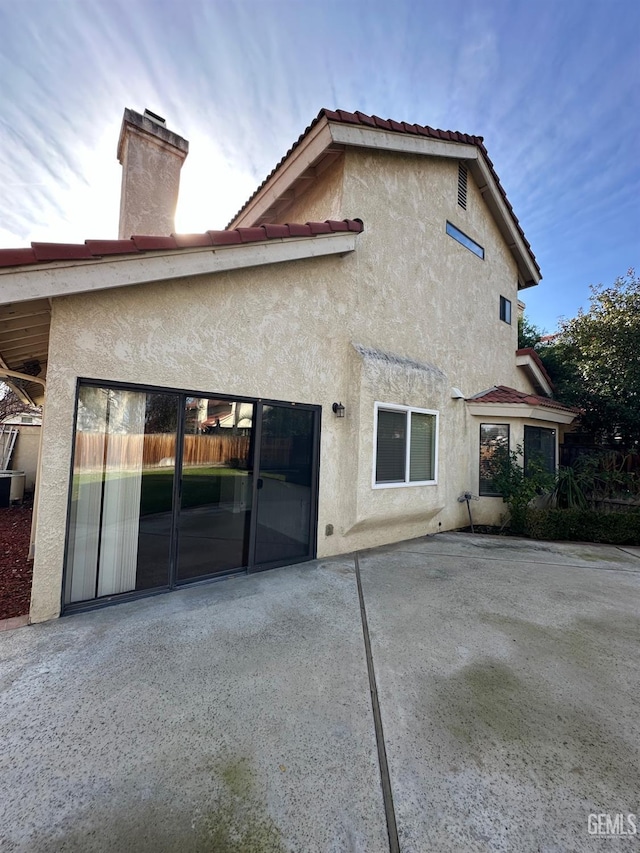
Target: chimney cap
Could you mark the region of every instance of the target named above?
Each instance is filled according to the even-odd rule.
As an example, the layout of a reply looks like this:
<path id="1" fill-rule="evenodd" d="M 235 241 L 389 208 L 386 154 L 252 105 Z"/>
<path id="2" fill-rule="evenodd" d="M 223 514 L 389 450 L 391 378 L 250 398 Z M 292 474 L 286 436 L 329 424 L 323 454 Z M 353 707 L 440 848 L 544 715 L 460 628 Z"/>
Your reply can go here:
<path id="1" fill-rule="evenodd" d="M 156 114 L 147 108 L 145 108 L 143 116 L 148 118 L 154 121 L 163 126 L 166 126 L 166 120 L 162 117 Z"/>
<path id="2" fill-rule="evenodd" d="M 125 135 L 129 132 L 140 133 L 159 144 L 164 143 L 174 149 L 175 153 L 183 159 L 188 155 L 189 145 L 187 140 L 167 128 L 165 119 L 145 109 L 144 115 L 125 107 L 117 149 L 117 157 L 120 163 L 123 164 Z"/>

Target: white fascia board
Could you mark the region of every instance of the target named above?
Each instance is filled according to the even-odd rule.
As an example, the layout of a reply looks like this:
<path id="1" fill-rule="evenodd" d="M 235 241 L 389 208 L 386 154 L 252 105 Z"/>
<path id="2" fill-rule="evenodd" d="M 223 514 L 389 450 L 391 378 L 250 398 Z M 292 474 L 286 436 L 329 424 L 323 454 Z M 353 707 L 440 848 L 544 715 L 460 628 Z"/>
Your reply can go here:
<path id="1" fill-rule="evenodd" d="M 575 418 L 577 414 L 558 409 L 552 409 L 542 406 L 533 406 L 526 404 L 476 403 L 467 401 L 467 406 L 470 414 L 479 417 L 528 419 L 545 421 L 550 423 L 571 424 Z"/>
<path id="2" fill-rule="evenodd" d="M 434 138 L 358 126 L 347 125 L 340 123 L 330 123 L 331 135 L 334 143 L 357 147 L 386 150 L 398 152 L 469 160 L 478 158 L 478 148 L 472 144 L 436 139 Z"/>
<path id="3" fill-rule="evenodd" d="M 552 393 L 552 389 L 548 381 L 531 355 L 527 354 L 516 356 L 516 365 L 530 372 L 534 379 L 549 397 Z"/>
<path id="4" fill-rule="evenodd" d="M 356 245 L 357 232 L 336 232 L 312 237 L 273 239 L 260 243 L 242 244 L 193 250 L 181 249 L 126 257 L 84 261 L 62 262 L 0 273 L 0 304 L 17 303 L 45 297 L 50 298 L 119 287 L 203 275 L 284 262 L 354 252 Z"/>
<path id="5" fill-rule="evenodd" d="M 511 249 L 516 251 L 529 275 L 530 280 L 537 284 L 541 277 L 522 238 L 510 212 L 507 207 L 484 156 L 478 156 L 477 163 L 486 188 L 485 192 L 489 192 L 492 202 L 495 206 L 498 214 L 504 223 L 510 236 Z"/>
<path id="6" fill-rule="evenodd" d="M 324 152 L 332 143 L 331 131 L 325 118 L 310 131 L 306 139 L 298 145 L 267 183 L 230 224 L 226 230 L 253 225 L 316 160 L 321 157 Z"/>

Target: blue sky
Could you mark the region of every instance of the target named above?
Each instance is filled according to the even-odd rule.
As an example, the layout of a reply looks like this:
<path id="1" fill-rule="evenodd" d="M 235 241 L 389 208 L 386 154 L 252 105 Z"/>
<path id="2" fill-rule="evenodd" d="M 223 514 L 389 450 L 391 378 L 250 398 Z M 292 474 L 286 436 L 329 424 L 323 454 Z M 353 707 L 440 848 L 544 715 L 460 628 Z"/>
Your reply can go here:
<path id="1" fill-rule="evenodd" d="M 640 261 L 640 6 L 631 0 L 353 0 L 224 0 L 0 0 L 0 246 L 22 246 L 33 240 L 80 242 L 87 238 L 116 236 L 121 172 L 115 154 L 123 108 L 149 109 L 166 117 L 168 126 L 190 140 L 190 153 L 183 169 L 177 230 L 194 231 L 223 227 L 322 107 L 355 110 L 484 136 L 487 149 L 542 268 L 543 283 L 524 294 L 530 320 L 552 332 L 560 315 L 570 317 L 588 303 L 589 283 L 610 283 Z"/>

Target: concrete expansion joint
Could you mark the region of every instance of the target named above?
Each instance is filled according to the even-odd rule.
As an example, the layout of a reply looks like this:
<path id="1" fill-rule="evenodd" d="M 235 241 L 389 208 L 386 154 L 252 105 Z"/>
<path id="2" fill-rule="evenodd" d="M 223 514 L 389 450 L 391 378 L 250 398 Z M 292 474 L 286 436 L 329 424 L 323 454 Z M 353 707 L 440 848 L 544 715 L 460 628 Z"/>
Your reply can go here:
<path id="1" fill-rule="evenodd" d="M 636 551 L 629 550 L 629 549 L 622 546 L 616 546 L 617 550 L 634 557 L 639 560 L 640 560 L 640 552 Z"/>
<path id="2" fill-rule="evenodd" d="M 400 849 L 396 818 L 381 715 L 370 640 L 366 610 L 362 585 L 359 558 L 357 550 L 354 554 L 354 562 L 367 667 L 378 756 L 382 791 L 388 835 L 390 853 L 400 853 Z"/>

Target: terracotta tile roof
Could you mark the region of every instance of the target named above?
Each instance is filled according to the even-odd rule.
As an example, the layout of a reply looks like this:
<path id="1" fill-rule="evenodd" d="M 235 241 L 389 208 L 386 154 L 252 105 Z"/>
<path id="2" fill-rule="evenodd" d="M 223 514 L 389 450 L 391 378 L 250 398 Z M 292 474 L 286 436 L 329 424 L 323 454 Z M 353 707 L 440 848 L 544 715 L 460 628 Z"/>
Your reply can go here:
<path id="1" fill-rule="evenodd" d="M 315 236 L 321 234 L 344 232 L 362 233 L 364 227 L 362 221 L 349 219 L 340 221 L 310 222 L 304 224 L 266 225 L 257 227 L 218 231 L 208 231 L 201 234 L 174 234 L 165 237 L 151 236 L 134 236 L 128 240 L 86 240 L 83 244 L 43 243 L 33 242 L 30 248 L 0 249 L 0 267 L 14 267 L 63 260 L 68 261 L 95 260 L 108 256 L 137 255 L 149 251 L 176 251 L 187 248 L 212 247 L 243 244 L 268 240 Z"/>
<path id="2" fill-rule="evenodd" d="M 519 391 L 515 389 L 504 386 L 496 386 L 466 400 L 469 402 L 480 403 L 513 404 L 520 404 L 532 406 L 540 406 L 545 408 L 556 409 L 569 412 L 578 412 L 579 410 L 547 397 L 542 396 Z"/>
<path id="3" fill-rule="evenodd" d="M 258 187 L 232 219 L 230 225 L 246 208 L 316 125 L 324 118 L 331 122 L 364 126 L 389 131 L 475 145 L 482 153 L 506 206 L 533 261 L 540 275 L 540 270 L 530 245 L 507 197 L 485 146 L 483 137 L 449 130 L 443 130 L 430 127 L 371 116 L 358 111 L 354 113 L 342 110 L 333 111 L 323 108 L 319 113 Z"/>
<path id="4" fill-rule="evenodd" d="M 531 348 L 521 348 L 516 351 L 517 356 L 527 355 L 531 357 L 545 378 L 551 388 L 554 390 L 555 386 L 544 365 L 539 355 L 535 349 Z"/>

